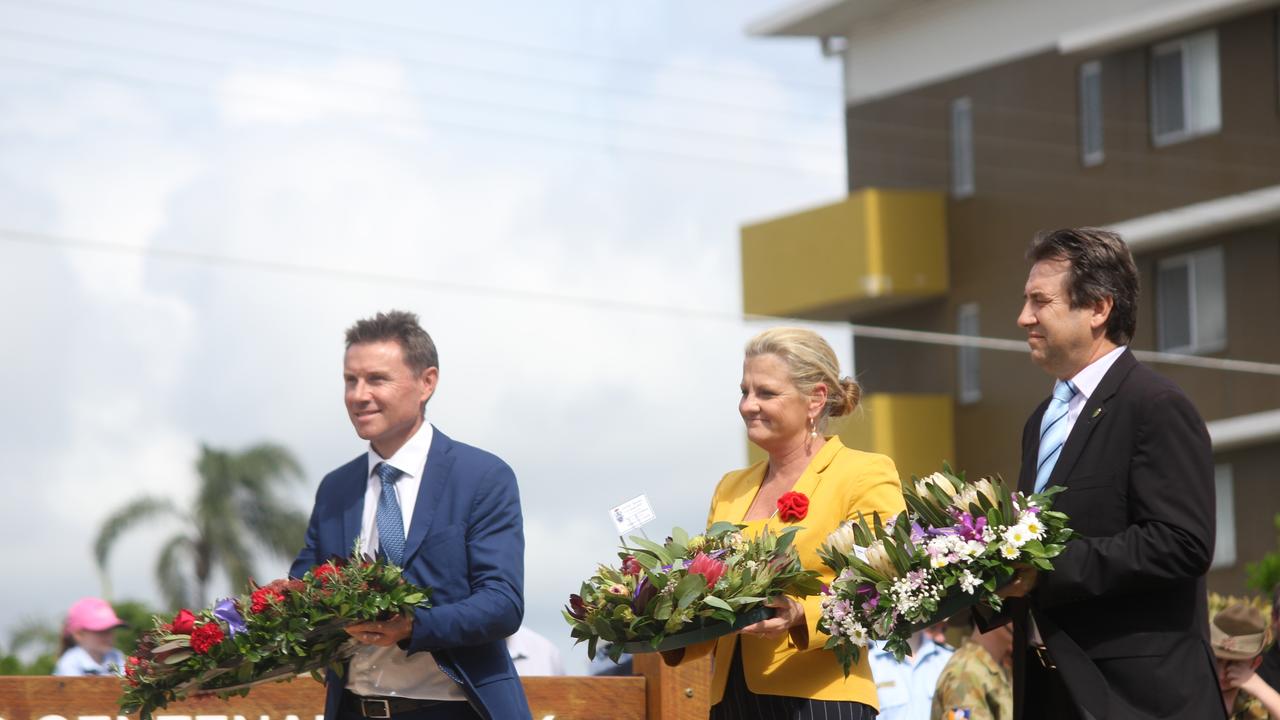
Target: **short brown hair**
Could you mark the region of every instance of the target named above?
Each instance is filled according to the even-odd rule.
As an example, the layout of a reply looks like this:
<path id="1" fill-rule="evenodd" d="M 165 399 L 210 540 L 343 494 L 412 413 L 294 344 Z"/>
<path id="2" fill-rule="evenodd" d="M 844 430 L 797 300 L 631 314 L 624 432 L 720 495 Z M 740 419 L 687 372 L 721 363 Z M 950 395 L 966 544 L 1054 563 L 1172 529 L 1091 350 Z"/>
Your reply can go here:
<path id="1" fill-rule="evenodd" d="M 420 326 L 417 315 L 406 311 L 393 310 L 385 313 L 379 312 L 374 317 L 359 320 L 345 331 L 346 348 L 359 344 L 394 340 L 400 345 L 406 364 L 417 374 L 427 369 L 439 367 L 437 348 L 428 333 Z"/>
<path id="2" fill-rule="evenodd" d="M 1135 335 L 1139 281 L 1135 263 L 1127 246 L 1117 233 L 1096 228 L 1085 227 L 1060 229 L 1038 234 L 1033 240 L 1026 256 L 1033 263 L 1048 260 L 1064 260 L 1070 265 L 1067 283 L 1070 307 L 1074 309 L 1090 305 L 1107 297 L 1112 297 L 1113 305 L 1106 327 L 1106 337 L 1117 345 L 1127 345 Z"/>

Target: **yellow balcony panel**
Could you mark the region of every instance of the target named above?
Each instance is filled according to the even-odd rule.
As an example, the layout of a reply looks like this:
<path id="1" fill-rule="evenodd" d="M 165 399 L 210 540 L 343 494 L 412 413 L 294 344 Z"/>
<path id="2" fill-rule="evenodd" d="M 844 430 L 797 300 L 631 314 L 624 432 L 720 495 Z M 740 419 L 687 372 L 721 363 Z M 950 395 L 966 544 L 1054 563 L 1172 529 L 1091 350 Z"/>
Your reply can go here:
<path id="1" fill-rule="evenodd" d="M 893 459 L 901 478 L 908 479 L 912 476 L 923 476 L 940 469 L 944 460 L 955 462 L 953 397 L 948 394 L 870 393 L 863 397 L 860 408 L 848 417 L 833 419 L 827 432 L 838 435 L 847 447 L 886 455 Z M 766 457 L 764 451 L 748 441 L 749 462 L 754 463 Z"/>
<path id="2" fill-rule="evenodd" d="M 944 295 L 949 289 L 944 194 L 928 191 L 870 189 L 859 190 L 840 202 L 776 219 L 744 226 L 741 231 L 744 312 L 751 314 L 823 320 L 849 320 L 898 306 Z"/>

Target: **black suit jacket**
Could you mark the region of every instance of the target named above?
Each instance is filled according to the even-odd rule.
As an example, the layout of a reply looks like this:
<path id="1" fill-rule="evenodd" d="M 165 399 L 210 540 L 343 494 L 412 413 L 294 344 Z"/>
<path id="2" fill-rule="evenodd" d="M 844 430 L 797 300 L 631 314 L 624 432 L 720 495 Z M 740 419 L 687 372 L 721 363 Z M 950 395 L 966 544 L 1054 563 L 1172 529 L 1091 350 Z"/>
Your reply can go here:
<path id="1" fill-rule="evenodd" d="M 1015 625 L 1015 648 L 1025 648 L 1028 611 L 1034 616 L 1044 642 L 1075 702 L 1097 720 L 1172 718 L 1203 720 L 1225 717 L 1208 637 L 1205 574 L 1212 560 L 1215 523 L 1213 463 L 1210 440 L 1200 415 L 1177 385 L 1138 362 L 1127 348 L 1116 360 L 1085 405 L 1066 442 L 1048 483 L 1067 488 L 1056 496 L 1054 508 L 1069 514 L 1071 527 L 1083 536 L 1068 543 L 1051 572 L 1042 573 L 1027 601 L 1010 605 Z M 1044 401 L 1024 427 L 1019 490 L 1033 491 L 1041 419 L 1049 400 Z M 1025 697 L 1025 651 L 1014 652 L 1015 719 L 1033 720 L 1053 714 L 1033 697 Z"/>

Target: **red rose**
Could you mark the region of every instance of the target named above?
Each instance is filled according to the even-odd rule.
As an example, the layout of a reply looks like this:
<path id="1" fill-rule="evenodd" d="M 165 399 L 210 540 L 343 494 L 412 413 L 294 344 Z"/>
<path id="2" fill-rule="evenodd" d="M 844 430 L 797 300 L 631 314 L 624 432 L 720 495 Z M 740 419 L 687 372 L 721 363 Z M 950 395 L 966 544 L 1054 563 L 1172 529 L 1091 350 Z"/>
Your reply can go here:
<path id="1" fill-rule="evenodd" d="M 804 519 L 807 515 L 809 500 L 805 494 L 792 491 L 784 494 L 778 499 L 777 504 L 779 516 L 784 522 L 794 522 Z"/>
<path id="2" fill-rule="evenodd" d="M 218 622 L 210 622 L 201 625 L 194 630 L 191 635 L 191 649 L 198 654 L 207 654 L 213 647 L 222 642 L 225 636 Z"/>
<path id="3" fill-rule="evenodd" d="M 175 617 L 172 623 L 172 633 L 181 634 L 191 635 L 194 629 L 195 617 L 193 613 L 187 609 L 182 608 Z"/>
<path id="4" fill-rule="evenodd" d="M 251 612 L 256 613 L 260 613 L 269 608 L 274 603 L 278 603 L 284 601 L 284 594 L 272 586 L 267 586 L 255 590 L 251 595 Z"/>
<path id="5" fill-rule="evenodd" d="M 642 572 L 643 568 L 642 566 L 635 557 L 629 555 L 624 560 L 622 566 L 622 571 L 625 575 L 632 576 L 637 576 Z"/>

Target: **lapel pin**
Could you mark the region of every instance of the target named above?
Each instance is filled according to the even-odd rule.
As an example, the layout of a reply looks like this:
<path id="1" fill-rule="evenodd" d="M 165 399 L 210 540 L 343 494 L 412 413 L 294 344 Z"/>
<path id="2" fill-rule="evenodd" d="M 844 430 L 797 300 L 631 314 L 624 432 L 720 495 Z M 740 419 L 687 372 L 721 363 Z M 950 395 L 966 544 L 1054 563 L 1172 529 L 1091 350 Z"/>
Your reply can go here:
<path id="1" fill-rule="evenodd" d="M 1101 415 L 1103 411 L 1103 407 L 1098 407 L 1093 412 L 1090 419 L 1095 419 Z"/>

